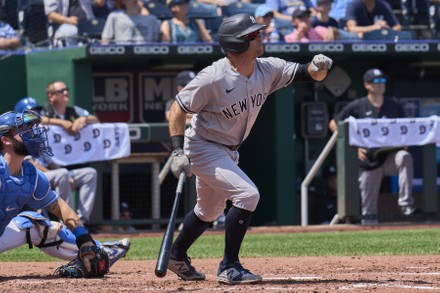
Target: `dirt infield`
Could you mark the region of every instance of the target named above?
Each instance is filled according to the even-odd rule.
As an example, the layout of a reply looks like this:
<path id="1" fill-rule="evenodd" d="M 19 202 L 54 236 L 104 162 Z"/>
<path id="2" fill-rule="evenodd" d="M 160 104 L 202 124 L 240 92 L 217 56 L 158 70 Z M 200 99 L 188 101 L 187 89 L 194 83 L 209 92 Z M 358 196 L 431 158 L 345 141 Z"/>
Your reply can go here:
<path id="1" fill-rule="evenodd" d="M 207 280 L 200 282 L 186 282 L 178 279 L 171 271 L 163 278 L 157 278 L 154 274 L 155 261 L 133 261 L 121 260 L 113 266 L 110 273 L 104 279 L 61 279 L 50 275 L 54 270 L 66 262 L 53 262 L 37 263 L 33 262 L 19 263 L 3 263 L 0 267 L 0 292 L 7 292 L 187 292 L 333 292 L 337 291 L 350 292 L 440 292 L 440 255 L 428 255 L 424 256 L 392 256 L 356 257 L 300 257 L 278 258 L 242 258 L 243 265 L 256 273 L 261 274 L 264 280 L 260 284 L 250 285 L 229 286 L 219 284 L 216 280 L 216 272 L 219 259 L 194 259 L 192 264 L 207 275 Z M 286 233 L 310 231 L 317 231 L 323 228 L 297 228 L 280 227 L 276 228 L 267 228 L 251 229 L 250 233 L 275 232 Z M 369 228 L 356 226 L 342 228 L 335 226 L 334 230 L 367 229 L 386 229 L 382 227 Z M 97 239 L 106 235 L 96 235 Z M 394 229 L 399 227 L 386 227 Z"/>

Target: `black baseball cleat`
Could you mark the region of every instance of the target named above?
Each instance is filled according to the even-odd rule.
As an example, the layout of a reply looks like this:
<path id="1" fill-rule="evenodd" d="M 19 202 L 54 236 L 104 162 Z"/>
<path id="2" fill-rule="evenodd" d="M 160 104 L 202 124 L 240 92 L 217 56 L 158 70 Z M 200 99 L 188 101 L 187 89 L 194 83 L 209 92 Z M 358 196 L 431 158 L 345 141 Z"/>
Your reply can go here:
<path id="1" fill-rule="evenodd" d="M 418 209 L 411 205 L 406 205 L 408 206 L 401 206 L 401 211 L 404 216 L 411 216 L 416 215 L 420 213 Z"/>
<path id="2" fill-rule="evenodd" d="M 170 270 L 176 274 L 181 278 L 186 281 L 190 281 L 205 280 L 206 277 L 203 273 L 199 272 L 191 265 L 191 261 L 189 257 L 179 260 L 171 256 L 169 260 L 168 267 L 169 271 Z"/>
<path id="3" fill-rule="evenodd" d="M 259 275 L 251 273 L 248 269 L 245 269 L 238 261 L 234 263 L 229 265 L 223 265 L 221 262 L 218 272 L 217 279 L 219 283 L 231 285 L 236 284 L 251 284 L 258 283 L 262 281 L 262 277 Z"/>

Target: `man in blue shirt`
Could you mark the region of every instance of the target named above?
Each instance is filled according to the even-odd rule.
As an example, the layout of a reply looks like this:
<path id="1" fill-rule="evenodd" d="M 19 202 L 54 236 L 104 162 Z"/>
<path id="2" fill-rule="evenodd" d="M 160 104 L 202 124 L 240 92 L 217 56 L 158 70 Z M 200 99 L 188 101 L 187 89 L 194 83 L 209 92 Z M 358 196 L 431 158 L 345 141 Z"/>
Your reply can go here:
<path id="1" fill-rule="evenodd" d="M 346 25 L 348 30 L 355 33 L 366 33 L 383 29 L 390 29 L 400 31 L 402 28 L 392 10 L 390 5 L 386 1 L 380 0 L 352 0 L 347 7 L 346 17 L 347 21 Z"/>

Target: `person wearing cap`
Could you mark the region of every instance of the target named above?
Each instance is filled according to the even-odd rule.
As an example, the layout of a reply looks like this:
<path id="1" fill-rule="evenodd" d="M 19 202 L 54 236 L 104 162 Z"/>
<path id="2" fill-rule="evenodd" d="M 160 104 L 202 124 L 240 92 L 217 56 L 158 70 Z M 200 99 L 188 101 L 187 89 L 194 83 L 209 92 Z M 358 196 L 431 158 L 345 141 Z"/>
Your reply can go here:
<path id="1" fill-rule="evenodd" d="M 125 202 L 121 202 L 120 207 L 120 215 L 119 219 L 122 220 L 132 220 L 133 213 L 131 211 L 128 204 Z M 131 225 L 127 224 L 124 224 L 119 227 L 121 231 L 126 232 L 136 232 L 137 230 L 136 228 Z"/>
<path id="2" fill-rule="evenodd" d="M 173 43 L 196 42 L 213 42 L 213 39 L 202 20 L 188 17 L 189 7 L 188 0 L 167 0 L 167 4 L 173 15 L 172 19 L 163 20 L 161 26 L 161 42 Z"/>
<path id="3" fill-rule="evenodd" d="M 317 12 L 311 19 L 311 23 L 312 27 L 322 26 L 323 27 L 332 27 L 339 28 L 339 24 L 337 20 L 329 16 L 330 11 L 331 11 L 333 0 L 317 0 L 316 3 L 316 8 Z"/>
<path id="4" fill-rule="evenodd" d="M 296 1 L 284 0 L 266 0 L 265 3 L 271 7 L 274 13 L 274 17 L 280 22 L 284 21 L 289 22 L 291 19 L 292 14 L 294 10 L 300 7 L 304 7 L 310 10 L 313 14 L 316 12 L 313 4 L 311 0 L 300 0 Z"/>
<path id="5" fill-rule="evenodd" d="M 178 73 L 176 77 L 176 93 L 179 93 L 190 81 L 194 79 L 196 75 L 193 71 L 186 70 Z M 224 228 L 225 214 L 223 213 L 217 217 L 217 218 L 213 223 L 213 229 L 219 229 Z M 167 121 L 169 121 L 170 115 L 170 111 L 171 107 L 175 100 L 176 99 L 171 99 L 166 103 L 165 112 L 165 116 Z M 186 125 L 190 125 L 192 117 L 192 114 L 188 113 L 186 115 Z M 190 178 L 191 184 L 195 184 L 194 178 Z M 179 226 L 179 230 L 181 230 L 181 226 Z"/>
<path id="6" fill-rule="evenodd" d="M 356 33 L 366 33 L 383 29 L 390 29 L 400 31 L 402 28 L 389 3 L 384 0 L 353 0 L 348 5 L 346 13 L 346 17 L 347 21 L 346 26 L 348 31 Z"/>
<path id="7" fill-rule="evenodd" d="M 400 148 L 376 148 L 372 149 L 358 148 L 358 154 L 360 170 L 359 177 L 359 184 L 361 195 L 361 202 L 362 222 L 367 224 L 370 223 L 377 223 L 378 209 L 378 198 L 380 190 L 381 182 L 384 176 L 399 175 L 399 185 L 398 204 L 404 216 L 413 215 L 417 211 L 414 205 L 414 199 L 412 195 L 413 167 L 413 159 L 411 155 L 404 146 Z M 361 98 L 351 102 L 344 107 L 330 122 L 329 127 L 332 132 L 337 130 L 337 122 L 345 119 L 351 116 L 358 119 L 363 118 L 404 118 L 404 113 L 403 108 L 395 98 L 385 96 L 386 85 L 388 78 L 383 71 L 377 68 L 373 68 L 366 71 L 363 77 L 363 82 L 364 86 L 367 91 L 367 96 Z"/>
<path id="8" fill-rule="evenodd" d="M 176 77 L 176 93 L 180 92 L 191 80 L 195 78 L 196 74 L 192 71 L 186 70 L 179 72 Z M 165 115 L 166 121 L 169 121 L 170 115 L 170 110 L 172 105 L 175 100 L 171 99 L 166 103 L 165 108 Z M 186 124 L 189 125 L 192 117 L 192 116 L 193 115 L 188 113 L 186 117 Z"/>
<path id="9" fill-rule="evenodd" d="M 205 280 L 205 274 L 196 270 L 187 254 L 190 248 L 218 216 L 223 213 L 228 201 L 232 203 L 225 220 L 224 245 L 223 255 L 217 270 L 217 279 L 218 283 L 234 285 L 258 283 L 262 281 L 262 277 L 245 268 L 240 261 L 239 253 L 254 212 L 260 199 L 260 193 L 257 186 L 239 166 L 239 149 L 250 133 L 264 103 L 271 98 L 271 94 L 296 82 L 312 81 L 323 81 L 332 66 L 333 60 L 322 54 L 315 55 L 309 63 L 298 63 L 274 57 L 260 57 L 265 53 L 260 31 L 264 26 L 256 23 L 254 15 L 239 13 L 224 19 L 219 27 L 217 36 L 222 50 L 226 55 L 205 68 L 183 89 L 175 97 L 176 102 L 172 104 L 169 126 L 170 139 L 173 151 L 170 167 L 173 174 L 181 179 L 195 175 L 197 198 L 194 208 L 185 215 L 182 229 L 173 244 L 167 268 L 183 279 L 189 281 Z M 186 113 L 193 113 L 190 127 L 185 126 Z"/>
<path id="10" fill-rule="evenodd" d="M 143 6 L 142 0 L 116 0 L 116 6 L 121 9 L 111 12 L 107 17 L 101 37 L 103 45 L 111 42 L 120 43 L 141 43 L 160 42 L 160 22 L 156 16 L 149 14 Z"/>
<path id="11" fill-rule="evenodd" d="M 261 30 L 261 34 L 263 41 L 263 42 L 268 43 L 266 42 L 271 42 L 271 40 L 278 39 L 275 41 L 282 41 L 282 37 L 279 33 L 276 27 L 276 25 L 274 19 L 274 13 L 272 9 L 269 5 L 265 4 L 260 4 L 257 8 L 254 15 L 257 23 L 266 26 Z M 274 34 L 279 34 L 273 38 Z"/>
<path id="12" fill-rule="evenodd" d="M 333 31 L 327 29 L 327 28 L 319 26 L 314 28 L 311 25 L 311 18 L 310 20 L 311 11 L 303 6 L 294 10 L 292 14 L 292 23 L 294 28 L 295 28 L 293 32 L 285 36 L 285 42 L 320 42 L 326 40 L 330 41 L 335 39 L 335 35 L 331 35 Z"/>
<path id="13" fill-rule="evenodd" d="M 292 22 L 295 29 L 293 32 L 285 36 L 285 42 L 314 42 L 329 41 L 342 40 L 359 41 L 359 36 L 355 33 L 351 33 L 333 26 L 328 27 L 320 26 L 313 27 L 311 24 L 311 11 L 304 7 L 300 7 L 295 10 L 292 14 Z"/>

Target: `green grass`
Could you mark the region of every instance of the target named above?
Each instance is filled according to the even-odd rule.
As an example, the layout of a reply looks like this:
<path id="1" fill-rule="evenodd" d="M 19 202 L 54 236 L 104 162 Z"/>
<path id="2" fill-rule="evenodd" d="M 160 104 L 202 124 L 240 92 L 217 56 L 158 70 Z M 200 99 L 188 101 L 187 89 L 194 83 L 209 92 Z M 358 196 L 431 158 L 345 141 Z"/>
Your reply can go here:
<path id="1" fill-rule="evenodd" d="M 356 232 L 333 232 L 278 234 L 250 234 L 246 236 L 241 251 L 241 257 L 265 257 L 288 256 L 350 256 L 373 255 L 417 255 L 440 254 L 439 231 L 435 229 L 414 229 L 409 230 L 364 231 Z M 223 255 L 224 243 L 224 236 L 212 235 L 202 237 L 190 248 L 189 255 L 195 258 L 219 258 Z M 142 238 L 132 238 L 132 247 L 126 258 L 129 260 L 156 259 L 161 242 L 162 237 L 146 237 Z M 56 260 L 41 253 L 37 247 L 30 250 L 25 246 L 0 254 L 0 261 L 45 261 Z"/>

